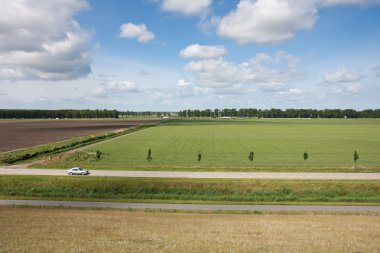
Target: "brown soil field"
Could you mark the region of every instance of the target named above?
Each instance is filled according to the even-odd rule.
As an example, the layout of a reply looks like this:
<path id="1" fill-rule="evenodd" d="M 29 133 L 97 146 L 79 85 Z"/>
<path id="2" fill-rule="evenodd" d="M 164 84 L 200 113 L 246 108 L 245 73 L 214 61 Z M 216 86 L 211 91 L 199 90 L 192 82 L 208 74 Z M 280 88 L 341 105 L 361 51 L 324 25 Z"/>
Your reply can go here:
<path id="1" fill-rule="evenodd" d="M 4 152 L 43 144 L 52 142 L 61 141 L 66 139 L 84 136 L 103 132 L 126 128 L 140 125 L 145 123 L 152 122 L 152 120 L 124 120 L 120 119 L 90 120 L 65 120 L 0 120 L 0 152 Z"/>
<path id="2" fill-rule="evenodd" d="M 278 214 L 229 214 L 201 213 L 170 213 L 135 211 L 101 210 L 57 209 L 0 207 L 0 252 L 157 252 L 310 252 L 380 252 L 380 216 L 367 214 L 347 215 L 308 213 L 298 214 L 294 213 Z"/>

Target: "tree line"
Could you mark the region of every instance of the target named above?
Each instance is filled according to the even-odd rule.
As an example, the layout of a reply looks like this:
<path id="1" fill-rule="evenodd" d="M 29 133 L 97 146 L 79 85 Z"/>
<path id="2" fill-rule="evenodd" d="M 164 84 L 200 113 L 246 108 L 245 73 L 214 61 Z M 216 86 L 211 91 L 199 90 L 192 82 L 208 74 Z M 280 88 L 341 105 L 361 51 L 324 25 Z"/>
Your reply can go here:
<path id="1" fill-rule="evenodd" d="M 32 110 L 26 109 L 0 109 L 0 118 L 4 119 L 8 119 L 17 118 L 17 119 L 24 118 L 30 119 L 53 118 L 118 118 L 120 113 L 116 110 L 63 110 L 65 109 L 57 110 L 38 110 L 30 109 Z"/>
<path id="2" fill-rule="evenodd" d="M 126 118 L 130 117 L 133 118 L 152 118 L 169 117 L 174 115 L 177 113 L 169 112 L 163 112 L 145 111 L 121 111 L 123 112 L 119 112 L 119 117 Z"/>
<path id="3" fill-rule="evenodd" d="M 271 108 L 273 109 L 265 109 L 245 108 L 240 109 L 218 109 L 210 110 L 212 109 L 198 110 L 185 110 L 179 111 L 178 116 L 181 117 L 205 117 L 209 118 L 228 117 L 251 118 L 380 118 L 380 109 L 368 109 L 360 111 L 352 109 L 325 109 L 321 110 L 313 109 L 284 109 L 286 110 Z"/>

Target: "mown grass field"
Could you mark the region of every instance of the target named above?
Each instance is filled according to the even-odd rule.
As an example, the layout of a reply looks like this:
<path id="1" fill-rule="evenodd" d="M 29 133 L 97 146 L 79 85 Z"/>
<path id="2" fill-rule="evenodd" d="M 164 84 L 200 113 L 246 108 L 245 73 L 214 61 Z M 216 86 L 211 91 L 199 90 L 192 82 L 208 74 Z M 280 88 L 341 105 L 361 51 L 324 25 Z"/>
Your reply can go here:
<path id="1" fill-rule="evenodd" d="M 211 203 L 226 204 L 230 203 L 237 204 L 265 204 L 269 203 L 284 204 L 347 204 L 352 205 L 363 204 L 380 205 L 380 186 L 378 181 L 371 181 L 297 180 L 252 180 L 186 179 L 140 178 L 59 177 L 40 176 L 0 176 L 0 198 L 25 198 L 106 201 L 135 202 L 189 203 Z"/>
<path id="2" fill-rule="evenodd" d="M 94 162 L 78 161 L 62 161 L 48 164 L 47 167 L 65 167 L 75 165 L 79 165 L 92 169 L 117 169 L 178 170 L 214 170 L 257 171 L 263 170 L 282 171 L 380 171 L 380 120 L 376 119 L 271 119 L 243 120 L 232 119 L 228 120 L 171 120 L 160 126 L 133 133 L 106 143 L 101 143 L 87 150 L 100 150 L 104 155 L 102 160 Z M 356 149 L 359 154 L 359 159 L 355 169 L 353 154 Z M 152 160 L 148 162 L 147 157 L 149 147 L 152 152 Z M 254 159 L 252 163 L 248 158 L 250 151 L 254 151 Z M 303 155 L 306 150 L 309 156 L 308 160 L 304 162 Z M 198 151 L 202 152 L 201 161 L 198 162 Z"/>
<path id="3" fill-rule="evenodd" d="M 0 238 L 1 252 L 306 252 L 380 252 L 380 227 L 380 216 L 363 214 L 359 215 L 303 214 L 263 214 L 259 215 L 241 214 L 159 213 L 155 212 L 104 210 L 91 210 L 0 207 Z"/>

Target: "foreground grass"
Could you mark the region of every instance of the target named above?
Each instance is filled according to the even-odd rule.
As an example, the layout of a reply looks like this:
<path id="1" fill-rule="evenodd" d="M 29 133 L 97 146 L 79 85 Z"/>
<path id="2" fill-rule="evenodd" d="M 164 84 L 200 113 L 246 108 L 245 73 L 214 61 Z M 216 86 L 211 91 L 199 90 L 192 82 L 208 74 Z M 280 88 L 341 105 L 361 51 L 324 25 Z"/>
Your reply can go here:
<path id="1" fill-rule="evenodd" d="M 0 223 L 2 228 L 0 232 L 0 238 L 1 251 L 6 252 L 380 252 L 380 216 L 364 215 L 299 214 L 264 214 L 260 215 L 224 214 L 168 213 L 127 212 L 123 211 L 52 209 L 0 207 Z"/>
<path id="2" fill-rule="evenodd" d="M 132 178 L 72 177 L 25 176 L 0 176 L 0 195 L 6 197 L 23 198 L 21 197 L 40 198 L 85 200 L 128 201 L 150 201 L 198 203 L 204 201 L 222 203 L 300 203 L 319 203 L 323 202 L 332 204 L 343 203 L 347 204 L 364 203 L 376 204 L 380 203 L 380 184 L 376 181 L 358 181 L 308 180 L 243 180 L 209 179 L 173 179 L 151 178 Z"/>
<path id="3" fill-rule="evenodd" d="M 92 169 L 184 170 L 221 171 L 287 171 L 376 172 L 380 172 L 380 120 L 374 119 L 339 120 L 335 119 L 321 119 L 305 120 L 289 119 L 285 120 L 275 119 L 262 119 L 256 120 L 171 120 L 160 126 L 132 135 L 127 135 L 110 142 L 102 143 L 88 149 L 86 151 L 99 150 L 105 155 L 101 161 L 82 161 L 79 165 Z M 74 165 L 72 161 L 63 161 L 42 165 L 46 167 L 66 167 Z M 354 149 L 358 151 L 360 157 L 356 167 L 353 160 Z M 147 161 L 147 152 L 150 147 L 152 151 L 152 161 Z M 303 161 L 303 154 L 306 150 L 309 155 L 308 161 Z M 254 158 L 252 162 L 248 159 L 250 151 L 254 151 Z M 198 162 L 198 151 L 202 151 L 201 161 Z"/>

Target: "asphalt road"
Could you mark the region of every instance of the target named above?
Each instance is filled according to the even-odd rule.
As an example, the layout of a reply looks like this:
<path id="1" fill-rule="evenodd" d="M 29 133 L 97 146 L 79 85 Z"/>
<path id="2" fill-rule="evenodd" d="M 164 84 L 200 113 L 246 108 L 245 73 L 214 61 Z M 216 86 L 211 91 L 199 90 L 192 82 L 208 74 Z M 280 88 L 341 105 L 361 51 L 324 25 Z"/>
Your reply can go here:
<path id="1" fill-rule="evenodd" d="M 337 180 L 380 180 L 380 173 L 315 173 L 293 172 L 181 172 L 159 171 L 124 171 L 102 170 L 93 170 L 89 176 L 95 176 L 126 177 L 146 177 L 169 178 L 205 178 L 212 179 L 210 178 L 229 179 L 288 179 L 295 180 L 314 179 Z M 11 167 L 0 167 L 0 175 L 37 175 L 60 176 L 67 176 L 67 170 L 57 169 L 32 169 L 13 166 Z"/>
<path id="2" fill-rule="evenodd" d="M 154 209 L 177 210 L 207 210 L 216 211 L 220 210 L 225 211 L 327 211 L 350 212 L 380 212 L 380 206 L 324 206 L 302 205 L 214 205 L 192 204 L 164 204 L 142 203 L 124 203 L 102 202 L 90 202 L 68 201 L 55 201 L 33 200 L 0 200 L 0 205 L 15 205 L 38 206 L 72 207 L 102 208 L 111 208 L 126 209 L 130 208 L 135 209 Z"/>

